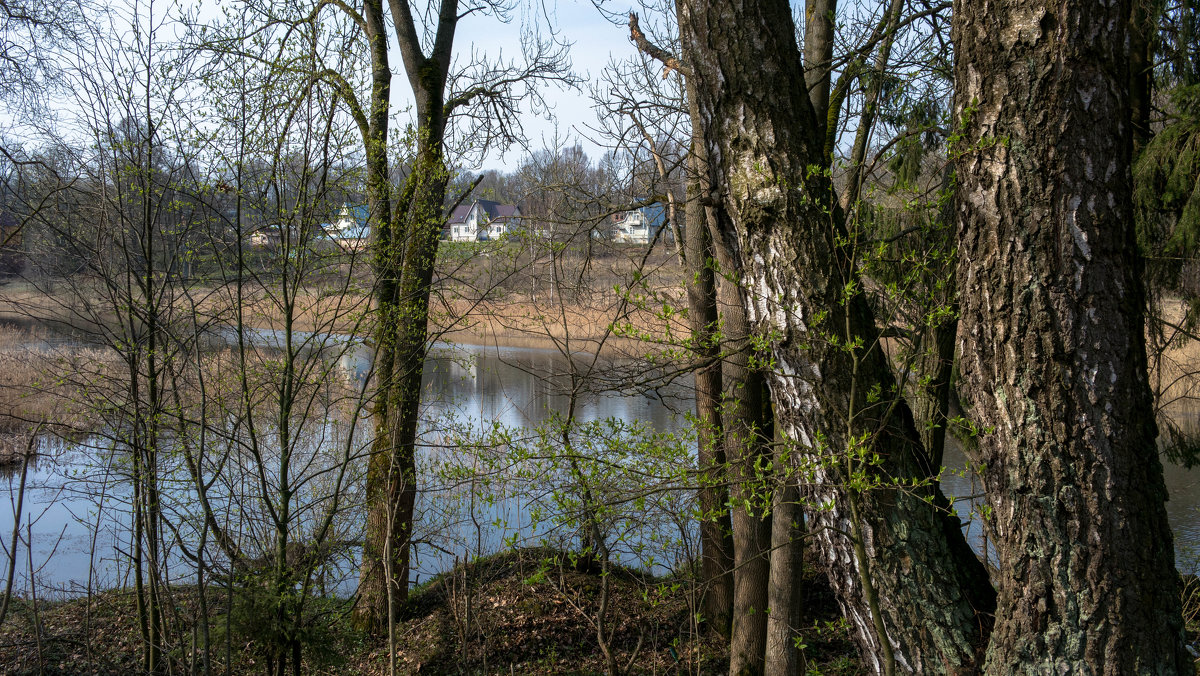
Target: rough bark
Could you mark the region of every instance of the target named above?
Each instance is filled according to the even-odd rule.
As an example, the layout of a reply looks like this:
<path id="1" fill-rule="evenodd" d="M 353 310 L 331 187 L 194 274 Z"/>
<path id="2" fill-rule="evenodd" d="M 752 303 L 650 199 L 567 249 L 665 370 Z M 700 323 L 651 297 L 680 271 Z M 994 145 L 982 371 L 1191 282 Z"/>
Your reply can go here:
<path id="1" fill-rule="evenodd" d="M 733 564 L 732 630 L 730 636 L 730 674 L 762 674 L 766 654 L 768 593 L 772 531 L 770 508 L 774 486 L 768 470 L 774 425 L 761 354 L 757 354 L 752 342 L 752 329 L 746 307 L 748 297 L 741 276 L 741 263 L 722 235 L 722 224 L 728 221 L 728 215 L 721 201 L 710 196 L 707 221 L 721 277 L 717 287 L 722 363 L 722 401 L 721 412 L 730 500 Z M 708 172 L 700 181 L 713 193 L 711 166 L 705 161 L 700 164 Z M 693 131 L 704 128 L 698 106 L 693 104 L 696 112 Z M 703 137 L 698 137 L 693 144 L 702 148 L 703 158 L 708 156 Z"/>
<path id="2" fill-rule="evenodd" d="M 1050 5 L 1022 0 L 954 3 L 956 110 L 964 129 L 957 162 L 961 308 L 961 369 L 972 416 L 991 431 L 978 440 L 999 565 L 996 623 L 985 667 L 988 674 L 1047 673 L 1146 674 L 1193 673 L 1183 642 L 1178 583 L 1164 502 L 1167 497 L 1155 444 L 1157 432 L 1147 378 L 1143 326 L 1144 291 L 1131 214 L 1128 3 L 1062 2 Z"/>
<path id="3" fill-rule="evenodd" d="M 926 450 L 930 466 L 935 470 L 942 467 L 950 416 L 950 398 L 953 391 L 953 368 L 958 322 L 957 317 L 950 317 L 926 329 L 926 334 L 932 344 L 922 358 L 921 375 L 928 380 L 919 396 L 918 403 L 914 412 L 920 424 L 922 443 Z M 951 312 L 957 311 L 957 304 L 951 304 Z"/>
<path id="4" fill-rule="evenodd" d="M 686 284 L 693 349 L 702 365 L 695 371 L 696 410 L 698 425 L 698 466 L 702 471 L 698 500 L 702 515 L 700 526 L 701 548 L 701 582 L 703 590 L 702 615 L 708 627 L 725 636 L 729 635 L 732 620 L 733 584 L 732 528 L 727 507 L 728 495 L 725 480 L 726 461 L 721 420 L 721 375 L 719 323 L 712 242 L 701 202 L 702 188 L 696 168 L 705 162 L 694 149 L 690 159 L 692 171 L 686 205 Z"/>
<path id="5" fill-rule="evenodd" d="M 733 573 L 733 620 L 730 644 L 730 673 L 737 676 L 762 673 L 766 653 L 769 565 L 771 534 L 770 504 L 772 487 L 769 475 L 772 421 L 764 374 L 752 364 L 747 318 L 741 302 L 743 295 L 735 282 L 724 278 L 719 289 L 722 300 L 721 316 L 729 351 L 723 365 L 722 379 L 725 389 L 722 414 L 731 485 L 730 496 L 734 562 Z"/>
<path id="6" fill-rule="evenodd" d="M 874 322 L 857 282 L 827 176 L 820 169 L 823 148 L 804 81 L 787 0 L 746 1 L 690 0 L 680 15 L 686 61 L 692 70 L 714 191 L 723 201 L 730 217 L 719 224 L 720 234 L 739 260 L 749 296 L 746 307 L 756 331 L 771 338 L 774 367 L 770 380 L 777 424 L 819 464 L 809 490 L 830 508 L 815 511 L 811 518 L 833 585 L 869 665 L 881 671 L 884 649 L 863 595 L 861 565 L 878 592 L 881 621 L 900 670 L 925 673 L 972 671 L 986 637 L 986 616 L 993 602 L 984 570 L 967 545 L 938 488 L 928 483 L 905 489 L 881 487 L 859 494 L 861 545 L 868 557 L 857 557 L 846 533 L 853 532 L 844 487 L 851 438 L 864 436 L 881 463 L 865 469 L 876 479 L 921 480 L 930 473 L 909 408 L 889 395 L 882 404 L 867 400 L 872 389 L 891 395 L 897 388 L 877 340 Z"/>
<path id="7" fill-rule="evenodd" d="M 372 91 L 366 118 L 359 123 L 363 132 L 367 163 L 367 191 L 374 250 L 377 258 L 386 256 L 388 260 L 377 260 L 375 266 L 377 271 L 393 264 L 390 196 L 387 153 L 388 115 L 391 81 L 391 73 L 388 56 L 388 39 L 382 4 L 378 2 L 365 2 L 363 10 L 372 63 Z M 369 629 L 376 630 L 386 625 L 389 571 L 383 566 L 390 521 L 387 509 L 378 509 L 389 499 L 387 466 L 380 468 L 378 458 L 390 458 L 390 454 L 373 453 L 366 486 L 368 514 L 363 551 L 363 561 L 358 590 L 360 597 L 358 616 L 360 624 Z M 380 275 L 375 290 L 375 305 L 379 308 L 389 308 L 389 300 L 394 296 L 397 283 L 394 276 Z M 390 339 L 379 342 L 375 363 L 390 365 L 394 360 L 395 344 Z M 376 389 L 387 388 L 389 368 L 377 375 Z M 383 411 L 376 407 L 377 420 L 386 419 L 386 404 Z M 376 423 L 376 446 L 387 435 L 380 437 Z M 381 318 L 380 325 L 388 324 L 387 318 Z"/>
<path id="8" fill-rule="evenodd" d="M 807 672 L 803 655 L 796 647 L 794 639 L 802 621 L 803 606 L 801 601 L 803 572 L 803 514 L 799 502 L 799 490 L 794 480 L 783 477 L 783 484 L 778 477 L 772 508 L 770 571 L 768 587 L 768 602 L 769 606 L 764 671 L 764 676 L 792 676 Z M 786 467 L 792 464 L 788 451 L 781 436 L 777 433 L 773 463 L 775 467 Z"/>

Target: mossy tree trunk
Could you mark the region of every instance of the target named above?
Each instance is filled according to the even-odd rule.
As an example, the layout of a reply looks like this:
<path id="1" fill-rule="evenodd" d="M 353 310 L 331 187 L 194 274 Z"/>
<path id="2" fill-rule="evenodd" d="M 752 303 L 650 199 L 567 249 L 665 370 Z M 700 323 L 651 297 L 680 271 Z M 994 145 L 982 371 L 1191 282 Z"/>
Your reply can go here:
<path id="1" fill-rule="evenodd" d="M 369 110 L 359 117 L 367 154 L 367 183 L 373 243 L 372 258 L 376 280 L 374 298 L 376 355 L 375 362 L 374 438 L 367 474 L 367 527 L 359 589 L 359 623 L 376 631 L 386 628 L 407 597 L 412 533 L 417 484 L 415 455 L 422 376 L 426 350 L 430 288 L 441 229 L 448 175 L 442 152 L 448 112 L 444 94 L 459 14 L 457 1 L 442 1 L 431 54 L 424 55 L 407 2 L 392 3 L 395 32 L 414 97 L 417 116 L 417 133 L 414 164 L 399 195 L 393 196 L 389 179 L 387 137 L 391 71 L 388 61 L 388 36 L 381 2 L 367 2 L 363 16 L 371 49 L 373 81 Z"/>

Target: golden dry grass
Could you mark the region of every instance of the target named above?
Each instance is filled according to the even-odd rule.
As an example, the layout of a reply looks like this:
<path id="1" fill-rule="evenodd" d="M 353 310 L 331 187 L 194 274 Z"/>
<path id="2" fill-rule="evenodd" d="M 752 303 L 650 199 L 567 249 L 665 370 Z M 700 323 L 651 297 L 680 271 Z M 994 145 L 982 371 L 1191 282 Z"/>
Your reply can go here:
<path id="1" fill-rule="evenodd" d="M 0 324 L 0 449 L 11 458 L 23 451 L 29 434 L 37 428 L 68 435 L 87 431 L 91 425 L 91 413 L 85 398 L 86 388 L 81 388 L 80 373 L 107 371 L 114 362 L 104 350 L 73 345 L 63 345 L 52 342 L 53 334 L 43 328 L 28 328 L 12 324 Z"/>
<path id="2" fill-rule="evenodd" d="M 451 342 L 549 348 L 563 350 L 645 355 L 647 350 L 668 349 L 687 333 L 686 322 L 679 310 L 684 304 L 679 290 L 658 285 L 627 294 L 612 287 L 572 292 L 566 298 L 547 289 L 536 295 L 512 292 L 501 294 L 446 290 L 432 299 L 428 329 L 432 335 Z M 289 321 L 294 331 L 364 335 L 371 334 L 370 297 L 362 292 L 343 293 L 338 290 L 304 289 L 295 294 L 288 313 L 280 298 L 268 289 L 247 285 L 241 289 L 241 322 L 253 328 L 283 330 Z M 97 309 L 105 306 L 104 298 L 81 298 L 79 287 L 47 293 L 24 284 L 0 290 L 0 321 L 87 334 L 116 319 Z M 186 296 L 178 295 L 176 313 L 186 321 L 193 315 L 219 324 L 232 325 L 237 315 L 238 297 L 234 287 L 190 289 Z"/>
<path id="3" fill-rule="evenodd" d="M 680 289 L 669 284 L 676 276 L 667 274 L 629 291 L 618 283 L 606 288 L 593 284 L 563 291 L 543 284 L 536 289 L 476 292 L 446 288 L 432 299 L 428 331 L 437 338 L 452 342 L 552 349 L 563 352 L 586 352 L 617 356 L 687 358 L 682 348 L 689 331 L 680 309 L 685 304 Z M 24 347 L 47 337 L 46 327 L 88 329 L 81 306 L 102 304 L 73 297 L 65 285 L 52 295 L 28 285 L 9 284 L 0 293 L 0 433 L 17 433 L 45 419 L 70 427 L 80 427 L 82 414 L 68 396 L 78 391 L 67 383 L 81 374 L 73 372 L 72 360 L 83 363 L 83 371 L 98 372 L 98 364 L 113 359 L 96 352 L 84 354 L 78 348 L 70 359 L 58 349 L 33 353 Z M 1148 373 L 1164 415 L 1192 418 L 1200 405 L 1200 340 L 1173 340 L 1160 350 L 1151 350 Z M 295 294 L 291 325 L 296 330 L 368 336 L 371 332 L 370 299 L 364 292 L 344 293 L 336 289 L 310 288 Z M 189 313 L 225 323 L 233 318 L 236 299 L 234 288 L 194 288 L 178 302 L 189 305 L 176 311 L 186 318 Z M 256 328 L 283 329 L 285 324 L 282 304 L 269 288 L 243 287 L 242 320 Z M 253 390 L 265 392 L 269 384 L 271 358 L 265 354 L 254 357 L 253 371 L 260 380 Z M 1163 301 L 1162 311 L 1168 322 L 1179 323 L 1184 308 L 1177 298 Z M 212 374 L 212 382 L 231 378 L 223 367 Z M 335 398 L 352 399 L 359 394 L 342 392 Z M 614 279 L 629 271 L 607 273 Z"/>

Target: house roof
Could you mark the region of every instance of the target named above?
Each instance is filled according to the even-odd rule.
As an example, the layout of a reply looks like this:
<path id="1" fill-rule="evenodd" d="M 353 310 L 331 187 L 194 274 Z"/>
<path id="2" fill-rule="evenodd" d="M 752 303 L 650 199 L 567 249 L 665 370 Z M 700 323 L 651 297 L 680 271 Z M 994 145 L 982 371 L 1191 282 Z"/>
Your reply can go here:
<path id="1" fill-rule="evenodd" d="M 366 205 L 351 206 L 344 203 L 336 224 L 321 224 L 321 227 L 329 237 L 337 239 L 365 239 L 369 237 L 370 229 L 368 221 L 369 210 Z M 343 220 L 347 217 L 352 218 L 354 222 L 350 225 L 343 225 Z"/>
<path id="2" fill-rule="evenodd" d="M 641 213 L 645 219 L 645 224 L 652 228 L 662 227 L 666 220 L 666 206 L 660 202 L 656 202 L 651 204 L 626 211 L 617 212 L 612 215 L 611 220 L 615 223 L 620 223 L 624 221 L 632 214 Z"/>
<path id="3" fill-rule="evenodd" d="M 351 207 L 345 204 L 342 211 L 349 211 L 351 216 L 354 218 L 360 227 L 365 227 L 369 217 L 369 209 L 367 205 L 359 205 Z"/>
<path id="4" fill-rule="evenodd" d="M 469 205 L 461 205 L 455 208 L 448 220 L 449 225 L 465 223 L 472 209 L 477 205 L 484 211 L 488 220 L 509 219 L 518 215 L 519 209 L 518 205 L 504 204 L 491 200 L 477 199 Z"/>
<path id="5" fill-rule="evenodd" d="M 449 219 L 449 223 L 454 224 L 460 224 L 465 222 L 467 217 L 468 216 L 473 205 L 460 205 L 454 209 Z"/>
<path id="6" fill-rule="evenodd" d="M 507 204 L 502 204 L 498 202 L 487 200 L 476 200 L 492 218 L 511 218 L 516 215 L 518 209 L 517 205 Z"/>

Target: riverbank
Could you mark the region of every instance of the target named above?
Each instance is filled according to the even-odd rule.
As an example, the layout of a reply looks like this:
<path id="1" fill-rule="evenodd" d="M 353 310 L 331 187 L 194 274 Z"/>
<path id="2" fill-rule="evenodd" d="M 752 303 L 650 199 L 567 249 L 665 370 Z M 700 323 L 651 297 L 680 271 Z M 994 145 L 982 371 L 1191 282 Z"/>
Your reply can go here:
<path id="1" fill-rule="evenodd" d="M 596 570 L 570 565 L 567 558 L 545 550 L 522 550 L 489 557 L 458 568 L 417 588 L 402 611 L 397 636 L 396 672 L 408 674 L 520 674 L 605 673 L 605 660 L 592 623 L 598 608 L 601 579 Z M 96 592 L 87 598 L 49 604 L 28 599 L 15 600 L 0 631 L 0 672 L 8 674 L 123 674 L 139 670 L 140 643 L 134 594 L 124 591 Z M 631 663 L 634 673 L 720 673 L 728 666 L 719 641 L 695 634 L 689 603 L 689 587 L 684 580 L 650 579 L 629 570 L 610 574 L 611 598 L 605 621 L 612 630 L 612 649 L 622 668 Z M 305 651 L 303 674 L 387 674 L 389 667 L 387 641 L 356 632 L 348 624 L 344 602 L 328 602 L 309 635 L 314 644 Z M 860 673 L 860 664 L 823 573 L 809 566 L 804 579 L 805 617 L 800 634 L 810 666 L 827 675 Z M 212 587 L 209 594 L 208 614 L 214 670 L 235 674 L 263 673 L 264 656 L 252 637 L 237 629 L 237 613 L 229 614 L 225 589 Z M 173 587 L 171 626 L 180 645 L 192 646 L 193 630 L 199 630 L 199 596 L 195 587 Z M 190 647 L 172 654 L 183 674 L 196 656 Z"/>
<path id="2" fill-rule="evenodd" d="M 95 344 L 117 320 L 102 310 L 104 303 L 77 286 L 50 286 L 15 281 L 0 288 L 0 467 L 18 465 L 26 437 L 39 423 L 61 436 L 77 436 L 102 427 L 96 404 L 110 408 L 121 397 L 117 383 L 126 371 L 113 350 Z M 586 353 L 610 358 L 679 363 L 686 353 L 672 336 L 688 336 L 683 316 L 655 306 L 644 298 L 632 298 L 611 289 L 607 293 L 591 292 L 564 301 L 560 292 L 534 295 L 511 292 L 476 298 L 446 295 L 433 299 L 428 329 L 432 339 L 458 344 L 543 349 L 562 354 Z M 202 288 L 177 301 L 172 312 L 187 332 L 190 313 L 209 327 L 230 326 L 237 315 L 233 309 L 240 299 L 242 321 L 255 329 L 281 330 L 287 325 L 278 300 L 266 289 L 245 286 L 241 288 Z M 366 337 L 372 333 L 368 296 L 311 289 L 296 294 L 290 322 L 293 331 Z M 94 382 L 109 392 L 92 391 Z M 346 399 L 363 393 L 344 393 Z"/>
<path id="3" fill-rule="evenodd" d="M 677 310 L 686 304 L 678 289 L 644 290 L 636 295 L 608 288 L 573 293 L 565 299 L 560 292 L 442 293 L 431 299 L 428 332 L 435 339 L 468 344 L 495 344 L 511 347 L 531 347 L 610 354 L 646 354 L 647 349 L 671 349 L 672 337 L 687 337 L 686 318 Z M 0 289 L 0 323 L 81 336 L 97 333 L 102 324 L 117 321 L 106 313 L 103 299 L 89 299 L 79 287 L 51 287 L 15 281 Z M 239 289 L 232 287 L 196 287 L 177 300 L 177 311 L 229 327 L 235 324 L 235 307 L 241 307 L 241 319 L 246 325 L 261 329 L 282 330 L 288 325 L 279 298 L 263 287 L 245 285 Z M 343 290 L 336 294 L 321 288 L 299 290 L 290 309 L 290 326 L 296 331 L 371 336 L 370 298 L 361 291 Z"/>

